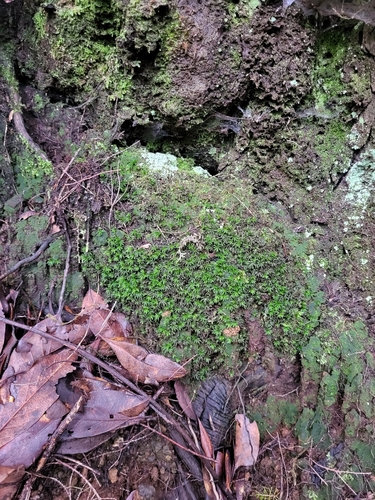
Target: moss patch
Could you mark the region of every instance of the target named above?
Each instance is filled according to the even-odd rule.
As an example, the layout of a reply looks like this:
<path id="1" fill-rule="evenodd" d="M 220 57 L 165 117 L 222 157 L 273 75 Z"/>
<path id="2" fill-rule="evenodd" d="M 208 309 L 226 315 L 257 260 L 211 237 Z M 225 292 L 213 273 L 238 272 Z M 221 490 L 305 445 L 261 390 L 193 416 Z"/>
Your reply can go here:
<path id="1" fill-rule="evenodd" d="M 251 186 L 236 181 L 222 185 L 216 178 L 205 178 L 183 171 L 169 178 L 153 176 L 135 166 L 126 153 L 120 162 L 122 177 L 128 180 L 121 184 L 126 209 L 117 211 L 116 231 L 111 232 L 102 227 L 96 234 L 96 246 L 86 258 L 86 270 L 92 282 L 95 272 L 97 279 L 91 286 L 100 285 L 110 299 L 115 300 L 130 314 L 136 314 L 140 325 L 139 335 L 179 361 L 191 359 L 195 369 L 194 374 L 202 376 L 207 372 L 223 365 L 234 368 L 247 344 L 246 334 L 243 330 L 243 311 L 248 310 L 263 320 L 267 332 L 278 349 L 295 352 L 306 343 L 317 322 L 320 300 L 318 290 L 308 278 L 303 258 L 291 254 L 288 250 L 288 242 L 282 233 L 271 228 L 273 217 L 265 207 L 261 210 L 251 193 Z"/>

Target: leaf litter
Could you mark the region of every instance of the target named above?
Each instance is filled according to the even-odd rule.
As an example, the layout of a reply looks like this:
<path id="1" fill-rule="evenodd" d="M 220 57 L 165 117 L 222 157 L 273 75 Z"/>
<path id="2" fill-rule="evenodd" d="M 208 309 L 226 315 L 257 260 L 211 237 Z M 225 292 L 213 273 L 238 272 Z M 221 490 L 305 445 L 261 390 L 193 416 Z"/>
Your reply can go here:
<path id="1" fill-rule="evenodd" d="M 14 499 L 26 469 L 41 468 L 41 454 L 58 452 L 61 456 L 88 452 L 110 439 L 118 429 L 138 425 L 147 426 L 156 418 L 150 411 L 154 410 L 170 426 L 167 439 L 171 441 L 186 467 L 194 469 L 193 476 L 201 478 L 208 499 L 233 499 L 234 480 L 237 469 L 254 466 L 259 448 L 259 432 L 255 423 L 250 424 L 244 415 L 237 415 L 236 443 L 233 448 L 219 444 L 229 420 L 218 416 L 227 410 L 223 406 L 226 386 L 222 380 L 211 387 L 209 396 L 203 390 L 198 406 L 193 404 L 183 383 L 178 380 L 188 374 L 184 367 L 162 355 L 150 353 L 134 341 L 132 326 L 122 313 L 112 311 L 98 293 L 90 289 L 84 298 L 81 311 L 71 322 L 63 324 L 55 316 L 48 316 L 37 324 L 17 340 L 9 332 L 9 325 L 24 326 L 8 320 L 13 298 L 0 290 L 0 359 L 2 368 L 0 384 L 0 493 L 2 498 Z M 183 426 L 155 400 L 163 390 L 163 386 L 152 396 L 153 389 L 175 380 L 174 390 L 180 410 L 189 424 Z M 93 352 L 105 357 L 118 358 L 114 369 L 91 354 Z M 107 374 L 96 376 L 93 359 L 100 366 L 107 366 Z M 214 432 L 214 422 L 219 428 L 219 439 Z M 167 398 L 167 409 L 174 408 Z M 138 492 L 134 490 L 131 497 L 137 498 Z M 201 474 L 196 469 L 200 459 Z M 147 392 L 138 387 L 145 384 Z M 231 458 L 234 454 L 234 466 Z"/>

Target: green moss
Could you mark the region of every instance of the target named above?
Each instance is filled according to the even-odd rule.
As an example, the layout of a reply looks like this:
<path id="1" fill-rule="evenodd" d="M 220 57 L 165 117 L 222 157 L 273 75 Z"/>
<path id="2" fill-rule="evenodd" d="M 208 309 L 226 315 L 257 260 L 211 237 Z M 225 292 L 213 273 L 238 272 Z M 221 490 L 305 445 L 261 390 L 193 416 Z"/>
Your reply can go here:
<path id="1" fill-rule="evenodd" d="M 236 2 L 232 1 L 227 2 L 228 18 L 224 19 L 225 22 L 229 22 L 235 26 L 241 23 L 245 19 L 248 23 L 256 9 L 261 3 L 259 0 L 241 0 Z"/>
<path id="2" fill-rule="evenodd" d="M 14 171 L 15 169 L 17 187 L 18 191 L 24 198 L 26 200 L 40 193 L 45 187 L 47 183 L 51 180 L 53 172 L 53 166 L 50 162 L 40 157 L 37 152 L 30 147 L 27 141 L 22 139 L 21 141 L 22 145 L 19 152 L 13 155 Z"/>
<path id="3" fill-rule="evenodd" d="M 289 352 L 295 352 L 307 342 L 316 325 L 318 309 L 314 310 L 308 305 L 317 298 L 317 290 L 311 285 L 303 268 L 303 259 L 285 255 L 281 241 L 283 236 L 269 230 L 270 222 L 267 212 L 257 217 L 249 213 L 253 200 L 250 187 L 246 183 L 234 181 L 224 186 L 214 178 L 204 178 L 181 170 L 178 175 L 165 178 L 153 177 L 131 165 L 124 159 L 121 164 L 123 178 L 128 180 L 120 185 L 128 208 L 117 214 L 117 231 L 121 230 L 120 237 L 102 227 L 95 240 L 97 245 L 85 259 L 85 268 L 92 281 L 95 276 L 109 299 L 115 300 L 129 314 L 136 314 L 140 325 L 140 335 L 158 349 L 180 361 L 192 360 L 195 375 L 203 376 L 207 371 L 224 365 L 229 369 L 235 369 L 247 344 L 247 335 L 244 326 L 243 310 L 250 310 L 263 320 L 266 330 L 276 346 Z M 237 331 L 239 326 L 240 331 L 231 336 L 231 328 Z"/>
<path id="4" fill-rule="evenodd" d="M 0 76 L 4 79 L 11 89 L 18 89 L 18 82 L 15 76 L 14 69 L 14 65 L 15 49 L 14 44 L 10 42 L 2 43 L 2 49 L 0 55 Z"/>
<path id="5" fill-rule="evenodd" d="M 258 407 L 257 411 L 250 407 L 248 412 L 248 416 L 251 420 L 255 420 L 257 422 L 262 438 L 263 438 L 269 433 L 276 432 L 280 426 L 284 426 L 288 428 L 293 428 L 298 420 L 299 408 L 297 404 L 285 400 L 281 400 L 273 396 L 269 396 L 266 401 L 262 403 L 261 408 Z"/>
<path id="6" fill-rule="evenodd" d="M 47 15 L 45 10 L 44 9 L 40 7 L 37 11 L 33 17 L 34 25 L 37 36 L 38 41 L 39 41 L 43 40 L 46 36 Z"/>
<path id="7" fill-rule="evenodd" d="M 345 85 L 343 81 L 342 68 L 348 49 L 350 42 L 349 38 L 343 30 L 328 30 L 319 36 L 316 52 L 315 67 L 312 73 L 313 89 L 312 95 L 315 102 L 315 106 L 317 110 L 323 110 L 333 104 L 337 104 L 345 101 Z"/>
<path id="8" fill-rule="evenodd" d="M 350 127 L 342 121 L 336 120 L 331 120 L 326 126 L 323 134 L 315 136 L 315 149 L 320 158 L 321 168 L 325 173 L 328 180 L 330 175 L 335 175 L 339 172 L 348 171 L 350 164 L 351 152 L 348 143 L 347 136 L 350 130 Z"/>

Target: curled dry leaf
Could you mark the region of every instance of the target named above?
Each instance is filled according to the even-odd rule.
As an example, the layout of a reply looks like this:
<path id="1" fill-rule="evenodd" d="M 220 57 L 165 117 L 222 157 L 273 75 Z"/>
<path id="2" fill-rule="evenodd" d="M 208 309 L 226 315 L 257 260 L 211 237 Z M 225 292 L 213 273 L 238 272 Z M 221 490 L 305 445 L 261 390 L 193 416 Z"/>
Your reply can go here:
<path id="1" fill-rule="evenodd" d="M 202 448 L 207 458 L 212 459 L 214 458 L 213 455 L 214 452 L 212 443 L 210 438 L 206 430 L 200 420 L 199 418 L 198 421 Z"/>
<path id="2" fill-rule="evenodd" d="M 255 421 L 250 423 L 249 419 L 243 414 L 238 414 L 235 416 L 236 424 L 236 432 L 234 454 L 234 471 L 235 471 L 242 466 L 248 467 L 254 465 L 257 459 L 259 451 L 260 436 L 258 427 Z"/>
<path id="3" fill-rule="evenodd" d="M 29 369 L 34 363 L 45 356 L 50 354 L 61 348 L 61 343 L 57 341 L 46 340 L 36 333 L 28 332 L 18 341 L 17 349 L 13 351 L 8 364 L 8 369 L 11 368 L 16 374 Z M 39 330 L 49 333 L 61 339 L 69 341 L 73 343 L 79 343 L 84 337 L 86 333 L 86 329 L 84 325 L 76 324 L 65 324 L 61 325 L 54 317 L 49 317 L 34 326 Z M 8 373 L 4 372 L 4 377 Z"/>
<path id="4" fill-rule="evenodd" d="M 215 472 L 220 479 L 224 474 L 225 466 L 225 455 L 223 451 L 219 450 L 216 454 Z"/>
<path id="5" fill-rule="evenodd" d="M 184 412 L 186 416 L 192 420 L 196 420 L 196 416 L 192 402 L 185 388 L 184 384 L 180 381 L 176 381 L 174 385 L 177 398 L 179 404 L 181 408 Z"/>
<path id="6" fill-rule="evenodd" d="M 134 379 L 142 383 L 147 383 L 154 384 L 158 382 L 165 382 L 180 378 L 186 375 L 186 370 L 180 365 L 161 355 L 152 354 L 148 354 L 145 348 L 123 341 L 104 339 L 112 348 L 121 364 Z"/>
<path id="7" fill-rule="evenodd" d="M 231 456 L 229 450 L 226 450 L 225 453 L 224 461 L 225 475 L 225 483 L 228 490 L 229 492 L 233 478 L 233 468 Z"/>
<path id="8" fill-rule="evenodd" d="M 123 339 L 132 335 L 132 329 L 130 323 L 122 313 L 113 313 L 108 309 L 101 308 L 94 310 L 89 314 L 88 325 L 91 331 L 95 336 L 99 335 L 104 338 L 114 338 Z"/>

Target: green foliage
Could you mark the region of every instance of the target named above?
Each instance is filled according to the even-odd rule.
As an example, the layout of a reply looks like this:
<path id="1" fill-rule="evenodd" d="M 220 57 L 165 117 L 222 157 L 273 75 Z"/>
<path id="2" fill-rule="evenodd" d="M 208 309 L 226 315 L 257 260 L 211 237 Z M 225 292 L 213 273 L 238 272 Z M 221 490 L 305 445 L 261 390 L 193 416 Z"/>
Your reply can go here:
<path id="1" fill-rule="evenodd" d="M 312 75 L 313 83 L 313 95 L 315 102 L 316 109 L 321 110 L 328 108 L 333 103 L 343 103 L 345 100 L 345 86 L 342 80 L 342 66 L 348 50 L 349 40 L 347 36 L 343 30 L 328 30 L 320 35 L 317 47 L 316 62 L 315 68 Z"/>
<path id="2" fill-rule="evenodd" d="M 37 35 L 30 34 L 30 40 L 31 44 L 39 43 L 38 53 L 41 57 L 39 64 L 42 68 L 45 64 L 44 57 L 51 58 L 46 60 L 51 75 L 58 80 L 60 87 L 78 87 L 84 92 L 90 92 L 101 83 L 108 89 L 110 98 L 122 98 L 130 88 L 131 76 L 126 74 L 115 40 L 119 33 L 122 15 L 122 9 L 117 3 L 100 0 L 91 1 L 85 0 L 77 0 L 72 4 L 59 5 L 54 18 L 49 20 L 41 7 L 34 16 L 34 29 Z M 52 35 L 46 36 L 47 30 L 51 31 Z"/>
<path id="3" fill-rule="evenodd" d="M 15 154 L 13 159 L 15 164 L 16 175 L 18 192 L 23 195 L 24 199 L 28 199 L 39 193 L 43 186 L 45 186 L 51 178 L 53 173 L 53 166 L 50 162 L 41 158 L 39 154 L 31 148 L 27 141 L 21 138 L 22 146 L 19 153 Z"/>
<path id="4" fill-rule="evenodd" d="M 329 173 L 340 172 L 349 168 L 350 160 L 350 149 L 348 143 L 347 136 L 351 128 L 342 121 L 336 120 L 332 120 L 326 126 L 324 135 L 316 136 L 315 143 L 315 150 L 319 155 L 321 163 L 321 167 L 326 174 L 327 178 Z M 346 168 L 344 166 L 346 161 Z"/>
<path id="5" fill-rule="evenodd" d="M 257 423 L 262 437 L 264 437 L 270 433 L 276 432 L 280 425 L 285 426 L 289 428 L 293 428 L 297 421 L 299 413 L 299 409 L 297 405 L 286 400 L 281 400 L 273 396 L 269 396 L 266 401 L 255 410 L 250 407 L 248 411 L 248 415 L 251 420 L 255 420 Z"/>
<path id="6" fill-rule="evenodd" d="M 36 32 L 38 41 L 43 40 L 46 36 L 46 31 L 47 15 L 45 11 L 42 7 L 40 7 L 35 14 L 33 18 L 35 30 Z"/>
<path id="7" fill-rule="evenodd" d="M 0 77 L 4 78 L 4 79 L 11 89 L 18 89 L 18 82 L 15 76 L 14 69 L 14 61 L 15 51 L 14 44 L 10 42 L 3 43 L 0 55 Z"/>
<path id="8" fill-rule="evenodd" d="M 309 309 L 309 303 L 316 298 L 317 292 L 308 282 L 300 259 L 285 255 L 279 239 L 283 237 L 268 229 L 270 222 L 266 213 L 257 217 L 251 216 L 246 208 L 253 200 L 250 187 L 237 181 L 223 186 L 213 178 L 204 178 L 181 170 L 178 175 L 165 178 L 153 176 L 137 166 L 136 157 L 129 151 L 118 162 L 121 174 L 118 186 L 126 204 L 126 212 L 116 211 L 117 229 L 122 231 L 119 236 L 102 228 L 95 236 L 96 247 L 84 258 L 86 273 L 92 278 L 96 275 L 108 298 L 117 301 L 120 307 L 128 313 L 137 315 L 142 334 L 156 348 L 180 361 L 193 358 L 194 376 L 204 376 L 207 371 L 222 366 L 232 370 L 238 365 L 240 353 L 247 347 L 247 335 L 244 326 L 243 311 L 250 309 L 254 315 L 263 318 L 266 329 L 276 346 L 289 352 L 297 352 L 307 341 L 316 325 L 317 311 Z M 228 335 L 229 329 L 238 327 L 242 330 L 233 336 Z"/>

